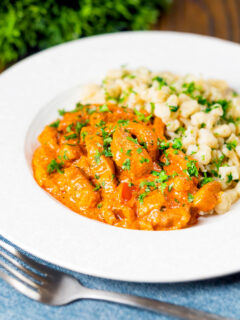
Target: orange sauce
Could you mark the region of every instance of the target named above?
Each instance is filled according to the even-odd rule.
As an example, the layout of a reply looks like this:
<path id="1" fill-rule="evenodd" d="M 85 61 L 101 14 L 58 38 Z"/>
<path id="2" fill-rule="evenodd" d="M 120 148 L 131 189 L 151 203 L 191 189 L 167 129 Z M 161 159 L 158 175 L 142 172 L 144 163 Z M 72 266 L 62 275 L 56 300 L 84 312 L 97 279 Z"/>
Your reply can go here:
<path id="1" fill-rule="evenodd" d="M 185 228 L 196 223 L 200 210 L 207 212 L 216 206 L 221 187 L 218 182 L 210 182 L 200 187 L 201 176 L 197 161 L 186 155 L 180 139 L 168 142 L 165 134 L 165 127 L 161 119 L 143 110 L 138 111 L 115 105 L 84 105 L 78 104 L 72 112 L 62 112 L 62 118 L 51 124 L 47 125 L 39 137 L 40 146 L 36 150 L 33 156 L 33 165 L 34 177 L 40 186 L 65 205 L 74 211 L 89 218 L 98 220 L 108 224 L 124 228 L 146 230 L 171 230 Z"/>

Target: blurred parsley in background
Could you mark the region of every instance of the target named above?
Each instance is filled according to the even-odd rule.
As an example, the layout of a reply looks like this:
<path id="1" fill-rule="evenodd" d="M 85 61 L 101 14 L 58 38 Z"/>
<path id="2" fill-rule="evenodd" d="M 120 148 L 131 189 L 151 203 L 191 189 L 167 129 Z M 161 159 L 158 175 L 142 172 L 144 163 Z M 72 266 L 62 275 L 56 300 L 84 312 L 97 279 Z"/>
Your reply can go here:
<path id="1" fill-rule="evenodd" d="M 160 12 L 168 8 L 173 0 L 44 0 L 0 0 L 0 70 L 21 58 L 36 51 L 67 41 L 86 36 L 103 33 L 125 30 L 138 30 L 149 29 L 151 25 L 156 22 Z"/>

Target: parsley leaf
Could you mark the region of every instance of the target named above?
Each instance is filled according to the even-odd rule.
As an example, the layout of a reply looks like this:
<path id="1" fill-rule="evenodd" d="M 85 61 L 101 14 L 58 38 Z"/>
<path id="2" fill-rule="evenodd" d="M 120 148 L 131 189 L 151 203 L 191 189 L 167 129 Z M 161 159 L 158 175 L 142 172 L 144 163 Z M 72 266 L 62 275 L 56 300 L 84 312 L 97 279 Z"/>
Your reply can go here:
<path id="1" fill-rule="evenodd" d="M 95 189 L 94 187 L 94 191 L 97 191 L 101 189 L 101 184 L 96 184 Z"/>
<path id="2" fill-rule="evenodd" d="M 127 137 L 127 140 L 134 142 L 136 144 L 138 144 L 138 140 L 131 137 Z"/>
<path id="3" fill-rule="evenodd" d="M 169 148 L 170 147 L 170 143 L 165 141 L 166 140 L 162 140 L 158 139 L 157 145 L 158 143 L 158 148 L 161 150 L 165 150 Z"/>
<path id="4" fill-rule="evenodd" d="M 77 134 L 73 133 L 74 134 L 71 134 L 67 136 L 65 134 L 64 138 L 67 140 L 73 139 L 77 138 Z"/>
<path id="5" fill-rule="evenodd" d="M 117 123 L 124 126 L 129 124 L 129 120 L 121 119 L 117 121 Z"/>
<path id="6" fill-rule="evenodd" d="M 231 150 L 235 150 L 235 149 L 237 146 L 237 141 L 235 140 L 233 141 L 227 142 L 226 145 L 227 149 L 231 151 Z"/>
<path id="7" fill-rule="evenodd" d="M 182 148 L 182 142 L 181 138 L 175 138 L 173 141 L 172 147 L 173 149 L 177 149 L 178 150 Z"/>
<path id="8" fill-rule="evenodd" d="M 188 193 L 188 202 L 193 202 L 194 198 L 194 196 L 190 193 Z"/>
<path id="9" fill-rule="evenodd" d="M 159 89 L 163 88 L 162 87 L 167 85 L 167 82 L 161 77 L 157 76 L 155 77 L 151 80 L 156 81 L 159 83 Z"/>
<path id="10" fill-rule="evenodd" d="M 77 134 L 79 134 L 82 128 L 86 126 L 87 125 L 89 121 L 87 119 L 86 121 L 82 123 L 80 122 L 76 122 L 76 128 L 75 126 Z"/>
<path id="11" fill-rule="evenodd" d="M 64 109 L 59 109 L 58 112 L 60 116 L 64 116 L 66 112 Z"/>
<path id="12" fill-rule="evenodd" d="M 187 163 L 187 171 L 189 175 L 189 176 L 193 176 L 198 177 L 199 172 L 198 171 L 198 170 L 196 166 L 197 161 L 195 160 L 189 160 Z"/>
<path id="13" fill-rule="evenodd" d="M 138 198 L 139 201 L 142 205 L 143 203 L 145 198 L 149 193 L 151 191 L 145 191 L 145 192 L 139 195 Z"/>
<path id="14" fill-rule="evenodd" d="M 212 177 L 208 177 L 206 172 L 204 172 L 204 178 L 201 180 L 200 185 L 201 186 L 202 186 L 208 183 L 213 181 L 213 178 Z"/>
<path id="15" fill-rule="evenodd" d="M 131 162 L 129 158 L 127 159 L 123 162 L 122 169 L 125 170 L 130 170 L 131 166 Z"/>
<path id="16" fill-rule="evenodd" d="M 58 128 L 60 121 L 58 118 L 57 120 L 49 125 L 49 127 Z"/>
<path id="17" fill-rule="evenodd" d="M 141 164 L 145 163 L 149 163 L 149 159 L 147 158 L 142 157 L 140 160 L 140 163 L 143 163 Z"/>
<path id="18" fill-rule="evenodd" d="M 227 178 L 227 183 L 230 183 L 233 179 L 232 173 L 231 173 L 227 176 L 228 180 Z"/>
<path id="19" fill-rule="evenodd" d="M 146 116 L 141 112 L 136 109 L 134 109 L 134 113 L 136 114 L 139 121 L 145 122 L 149 122 L 153 115 L 152 112 L 150 115 Z"/>
<path id="20" fill-rule="evenodd" d="M 171 112 L 177 112 L 179 108 L 179 106 L 169 106 Z"/>
<path id="21" fill-rule="evenodd" d="M 47 172 L 50 174 L 56 172 L 63 174 L 65 172 L 62 169 L 64 163 L 62 162 L 58 163 L 54 158 L 48 165 L 47 168 Z"/>
<path id="22" fill-rule="evenodd" d="M 130 156 L 132 151 L 130 148 L 128 151 L 127 149 L 126 155 Z"/>
<path id="23" fill-rule="evenodd" d="M 97 165 L 100 164 L 100 160 L 101 154 L 98 150 L 95 154 L 94 159 Z"/>
<path id="24" fill-rule="evenodd" d="M 151 174 L 158 177 L 156 180 L 157 184 L 158 183 L 164 182 L 168 180 L 168 176 L 164 170 L 160 171 L 162 172 L 154 171 L 152 171 Z"/>
<path id="25" fill-rule="evenodd" d="M 110 111 L 107 105 L 105 104 L 99 107 L 99 112 L 109 112 L 107 111 L 111 112 Z"/>
<path id="26" fill-rule="evenodd" d="M 69 132 L 67 133 L 71 132 L 71 131 L 73 124 L 74 123 L 70 124 L 66 127 L 66 132 Z"/>
<path id="27" fill-rule="evenodd" d="M 193 82 L 189 82 L 191 83 L 185 83 L 181 86 L 184 88 L 183 92 L 189 94 L 191 94 L 197 89 L 195 83 Z"/>

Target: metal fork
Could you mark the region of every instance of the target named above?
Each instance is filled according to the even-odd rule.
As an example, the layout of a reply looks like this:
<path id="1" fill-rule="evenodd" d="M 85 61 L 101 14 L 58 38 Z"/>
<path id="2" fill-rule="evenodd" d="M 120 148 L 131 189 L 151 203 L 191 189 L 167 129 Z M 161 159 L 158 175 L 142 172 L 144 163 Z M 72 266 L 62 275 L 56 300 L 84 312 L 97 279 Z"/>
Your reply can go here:
<path id="1" fill-rule="evenodd" d="M 5 259 L 8 263 L 1 259 L 0 266 L 7 271 L 7 273 L 0 270 L 0 277 L 6 281 L 23 294 L 32 299 L 42 303 L 54 306 L 64 305 L 79 299 L 90 299 L 101 300 L 146 309 L 153 312 L 161 313 L 183 319 L 190 320 L 231 320 L 226 318 L 177 305 L 156 300 L 135 296 L 86 288 L 75 278 L 65 273 L 58 271 L 52 269 L 31 259 L 17 250 L 12 246 L 0 240 L 0 257 Z"/>

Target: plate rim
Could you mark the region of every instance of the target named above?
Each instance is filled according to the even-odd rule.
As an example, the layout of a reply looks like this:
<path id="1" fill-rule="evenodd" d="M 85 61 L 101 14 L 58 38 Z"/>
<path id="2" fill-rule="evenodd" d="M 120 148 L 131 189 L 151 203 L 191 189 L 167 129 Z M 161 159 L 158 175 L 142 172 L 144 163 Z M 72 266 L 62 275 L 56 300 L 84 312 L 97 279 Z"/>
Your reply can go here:
<path id="1" fill-rule="evenodd" d="M 227 43 L 232 45 L 236 45 L 236 47 L 240 48 L 240 45 L 230 41 L 216 38 L 208 36 L 197 35 L 190 33 L 177 32 L 165 31 L 135 31 L 137 32 L 129 31 L 124 32 L 106 34 L 88 37 L 81 39 L 79 39 L 58 45 L 48 49 L 44 50 L 22 60 L 18 63 L 5 71 L 1 74 L 0 79 L 2 79 L 4 75 L 12 71 L 21 64 L 22 65 L 27 61 L 35 58 L 40 55 L 45 54 L 50 51 L 54 51 L 57 47 L 66 46 L 70 46 L 74 42 L 80 42 L 88 40 L 93 40 L 96 38 L 109 37 L 116 36 L 114 35 L 120 36 L 128 34 L 142 33 L 146 34 L 153 33 L 157 34 L 158 33 L 165 34 L 169 35 L 170 34 L 187 36 L 188 37 L 206 38 L 219 42 Z M 157 280 L 153 281 L 151 278 L 150 280 L 136 279 L 132 280 L 127 278 L 113 277 L 110 278 L 101 274 L 97 272 L 88 272 L 76 270 L 75 268 L 68 268 L 70 270 L 87 274 L 98 277 L 105 278 L 122 281 L 143 282 L 159 282 L 163 283 L 168 282 L 181 282 L 202 280 L 206 279 L 219 277 L 228 274 L 237 273 L 240 269 L 240 264 L 238 268 L 234 268 L 226 273 L 226 271 L 221 272 L 203 276 L 201 278 L 197 277 L 197 278 L 191 277 L 184 279 L 174 279 L 172 276 L 171 279 L 161 280 Z M 25 251 L 29 252 L 28 247 L 22 243 L 20 239 L 12 239 L 12 237 L 7 235 L 2 232 L 3 237 L 16 245 L 21 248 Z M 38 258 L 46 261 L 40 254 L 32 253 Z M 57 264 L 53 261 L 47 259 L 49 263 Z M 62 263 L 56 263 L 60 266 L 66 268 Z M 150 231 L 139 231 L 137 230 L 133 232 L 140 232 L 142 233 Z M 112 226 L 106 226 L 112 229 Z M 0 226 L 0 233 L 1 231 L 1 224 Z M 55 97 L 53 100 L 57 98 Z M 45 106 L 41 107 L 44 108 Z"/>

